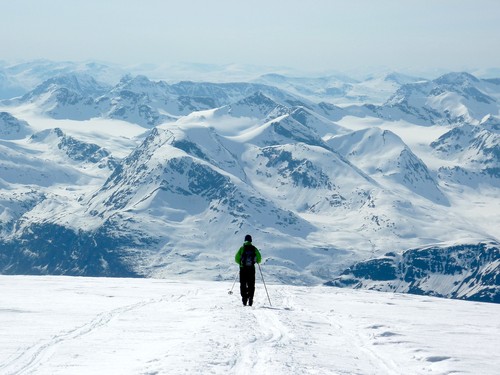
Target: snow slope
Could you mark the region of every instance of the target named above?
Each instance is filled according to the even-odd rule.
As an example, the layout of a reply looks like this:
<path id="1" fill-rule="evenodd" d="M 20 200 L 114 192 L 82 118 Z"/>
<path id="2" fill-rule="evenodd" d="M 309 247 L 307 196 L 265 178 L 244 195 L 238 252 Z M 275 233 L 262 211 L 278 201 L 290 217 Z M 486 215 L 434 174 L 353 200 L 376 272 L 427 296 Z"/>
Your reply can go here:
<path id="1" fill-rule="evenodd" d="M 498 374 L 500 335 L 498 320 L 500 305 L 447 300 L 418 296 L 338 289 L 329 287 L 297 287 L 278 285 L 268 285 L 272 306 L 268 303 L 263 286 L 258 283 L 254 307 L 242 307 L 238 294 L 228 295 L 232 282 L 206 282 L 145 279 L 126 279 L 51 277 L 0 276 L 2 299 L 0 307 L 0 373 L 4 375 L 25 374 L 170 374 L 367 374 L 440 374 L 465 373 L 488 375 Z"/>
<path id="2" fill-rule="evenodd" d="M 395 133 L 374 127 L 356 131 L 344 136 L 335 137 L 329 140 L 328 144 L 354 164 L 373 177 L 380 176 L 401 184 L 412 191 L 437 203 L 448 204 L 447 199 L 439 189 L 436 182 L 431 175 L 427 167 Z"/>

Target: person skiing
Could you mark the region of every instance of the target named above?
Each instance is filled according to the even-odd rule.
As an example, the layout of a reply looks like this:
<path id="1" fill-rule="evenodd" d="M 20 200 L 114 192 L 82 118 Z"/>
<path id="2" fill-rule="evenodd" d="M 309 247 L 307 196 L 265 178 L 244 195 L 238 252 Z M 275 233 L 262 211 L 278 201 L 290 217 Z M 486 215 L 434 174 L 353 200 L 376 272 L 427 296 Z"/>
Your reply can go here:
<path id="1" fill-rule="evenodd" d="M 246 235 L 244 239 L 244 244 L 240 247 L 235 256 L 235 261 L 240 265 L 240 291 L 242 298 L 243 306 L 248 304 L 252 307 L 255 288 L 255 263 L 261 263 L 261 256 L 260 252 L 252 243 L 252 238 L 250 235 Z"/>

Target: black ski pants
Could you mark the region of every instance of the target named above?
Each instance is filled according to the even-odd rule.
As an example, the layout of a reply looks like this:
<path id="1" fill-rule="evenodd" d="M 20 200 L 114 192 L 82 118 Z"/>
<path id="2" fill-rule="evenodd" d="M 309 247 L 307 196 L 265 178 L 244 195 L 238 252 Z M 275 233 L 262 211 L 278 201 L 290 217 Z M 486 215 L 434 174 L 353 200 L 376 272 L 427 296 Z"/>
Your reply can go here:
<path id="1" fill-rule="evenodd" d="M 255 288 L 255 266 L 248 266 L 246 267 L 240 267 L 240 291 L 243 301 L 249 300 L 253 300 Z"/>

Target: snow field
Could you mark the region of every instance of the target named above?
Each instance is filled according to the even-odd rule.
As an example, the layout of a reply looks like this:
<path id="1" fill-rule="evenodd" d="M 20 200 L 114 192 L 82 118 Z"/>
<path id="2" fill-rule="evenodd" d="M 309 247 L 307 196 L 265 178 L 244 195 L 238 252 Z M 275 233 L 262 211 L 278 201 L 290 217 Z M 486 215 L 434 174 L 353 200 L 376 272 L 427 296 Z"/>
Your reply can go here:
<path id="1" fill-rule="evenodd" d="M 151 279 L 123 279 L 15 276 L 0 276 L 0 374 L 295 374 L 449 374 L 454 373 L 497 374 L 500 362 L 497 350 L 500 343 L 500 305 L 439 299 L 428 297 L 338 289 L 326 287 L 296 287 L 273 284 L 268 286 L 273 307 L 269 306 L 263 285 L 257 282 L 254 307 L 242 307 L 236 282 L 231 296 L 227 294 L 233 282 L 177 281 Z"/>

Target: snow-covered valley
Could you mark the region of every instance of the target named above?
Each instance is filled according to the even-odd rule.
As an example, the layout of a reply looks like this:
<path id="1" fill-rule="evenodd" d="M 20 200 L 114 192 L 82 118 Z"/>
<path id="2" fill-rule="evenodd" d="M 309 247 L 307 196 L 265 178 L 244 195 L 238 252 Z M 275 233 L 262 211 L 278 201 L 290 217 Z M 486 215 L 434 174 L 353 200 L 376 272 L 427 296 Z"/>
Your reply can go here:
<path id="1" fill-rule="evenodd" d="M 304 287 L 267 283 L 272 306 L 268 302 L 263 284 L 258 281 L 254 307 L 242 306 L 238 293 L 228 294 L 233 283 L 186 280 L 128 279 L 36 276 L 0 276 L 0 373 L 4 375 L 25 374 L 170 374 L 397 374 L 470 374 L 495 375 L 500 367 L 498 348 L 500 344 L 500 305 L 417 296 L 323 287 Z M 227 273 L 235 272 L 235 266 L 227 269 Z M 262 267 L 264 277 L 268 276 L 266 267 Z"/>

